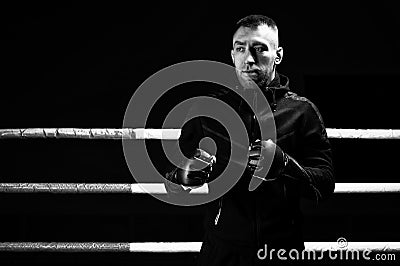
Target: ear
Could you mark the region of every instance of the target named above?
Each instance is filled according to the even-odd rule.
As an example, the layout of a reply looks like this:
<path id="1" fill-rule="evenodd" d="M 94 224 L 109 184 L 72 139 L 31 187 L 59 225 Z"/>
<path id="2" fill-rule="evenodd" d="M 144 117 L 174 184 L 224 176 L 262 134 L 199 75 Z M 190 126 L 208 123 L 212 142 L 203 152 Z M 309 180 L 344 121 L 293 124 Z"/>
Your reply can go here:
<path id="1" fill-rule="evenodd" d="M 281 63 L 283 56 L 283 49 L 282 47 L 278 47 L 276 51 L 276 53 L 275 64 L 277 65 Z"/>
<path id="2" fill-rule="evenodd" d="M 235 64 L 234 53 L 233 48 L 231 51 L 231 56 L 233 64 Z"/>

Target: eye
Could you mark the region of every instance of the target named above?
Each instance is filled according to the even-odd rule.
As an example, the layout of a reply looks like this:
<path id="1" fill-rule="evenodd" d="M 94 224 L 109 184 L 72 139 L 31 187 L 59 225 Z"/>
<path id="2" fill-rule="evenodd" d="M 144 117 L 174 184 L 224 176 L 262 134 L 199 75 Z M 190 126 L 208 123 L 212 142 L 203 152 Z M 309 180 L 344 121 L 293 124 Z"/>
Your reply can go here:
<path id="1" fill-rule="evenodd" d="M 238 52 L 244 52 L 244 47 L 241 47 L 239 46 L 235 48 L 235 51 Z"/>
<path id="2" fill-rule="evenodd" d="M 255 46 L 254 50 L 259 53 L 261 53 L 265 51 L 266 51 L 268 50 L 264 47 L 260 46 L 256 47 Z"/>

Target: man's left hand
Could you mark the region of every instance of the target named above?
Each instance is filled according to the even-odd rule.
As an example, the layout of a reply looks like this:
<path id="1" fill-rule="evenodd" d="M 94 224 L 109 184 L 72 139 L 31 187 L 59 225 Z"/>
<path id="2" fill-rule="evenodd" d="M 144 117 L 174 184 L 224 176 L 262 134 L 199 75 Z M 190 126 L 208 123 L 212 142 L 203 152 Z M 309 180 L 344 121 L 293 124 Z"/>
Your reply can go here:
<path id="1" fill-rule="evenodd" d="M 253 171 L 254 171 L 254 175 L 260 178 L 265 179 L 268 172 L 269 179 L 275 179 L 277 174 L 282 170 L 285 164 L 284 155 L 283 151 L 270 139 L 266 140 L 257 140 L 254 144 L 250 146 L 248 168 Z M 273 160 L 270 165 L 269 171 L 267 172 L 268 169 L 264 169 L 267 165 L 267 160 Z"/>

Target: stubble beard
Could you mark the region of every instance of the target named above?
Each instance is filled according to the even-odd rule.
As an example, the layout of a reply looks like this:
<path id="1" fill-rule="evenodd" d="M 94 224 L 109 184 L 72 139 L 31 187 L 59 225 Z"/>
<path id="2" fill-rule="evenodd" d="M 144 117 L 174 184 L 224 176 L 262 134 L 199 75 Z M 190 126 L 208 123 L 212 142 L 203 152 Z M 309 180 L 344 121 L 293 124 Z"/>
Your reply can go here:
<path id="1" fill-rule="evenodd" d="M 238 77 L 240 83 L 244 89 L 254 89 L 258 86 L 261 89 L 266 87 L 270 82 L 271 81 L 268 75 L 264 74 L 260 76 L 256 79 L 251 79 L 250 77 L 242 76 L 242 74 L 241 73 L 237 73 Z"/>

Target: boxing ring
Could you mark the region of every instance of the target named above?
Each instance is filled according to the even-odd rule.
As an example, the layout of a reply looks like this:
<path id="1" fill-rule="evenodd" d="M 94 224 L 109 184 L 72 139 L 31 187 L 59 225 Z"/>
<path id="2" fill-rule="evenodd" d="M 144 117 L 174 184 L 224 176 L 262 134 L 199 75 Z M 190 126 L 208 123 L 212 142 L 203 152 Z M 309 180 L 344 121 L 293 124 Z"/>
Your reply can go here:
<path id="1" fill-rule="evenodd" d="M 0 242 L 0 251 L 13 252 L 126 252 L 167 253 L 200 252 L 201 242 L 137 242 L 133 243 L 125 242 L 6 242 Z M 80 128 L 28 128 L 26 129 L 0 129 L 0 141 L 18 138 L 39 138 L 60 139 L 65 138 L 88 139 L 111 139 L 120 140 L 124 139 L 141 140 L 151 139 L 170 140 L 179 140 L 180 129 L 146 129 L 140 128 L 136 129 L 128 128 L 119 129 L 105 128 L 90 129 Z M 149 193 L 154 194 L 167 194 L 163 183 L 120 184 L 104 183 L 0 183 L 0 193 L 65 193 L 69 194 L 92 193 L 137 194 Z M 335 139 L 381 139 L 389 140 L 400 139 L 400 130 L 388 129 L 341 129 L 327 128 L 328 138 Z M 349 193 L 400 193 L 400 183 L 336 183 L 335 194 Z M 400 251 L 400 242 L 349 242 L 347 247 L 356 250 L 363 250 L 367 248 L 373 251 Z M 337 247 L 337 242 L 305 242 L 306 250 L 313 250 L 317 251 Z M 201 187 L 193 190 L 189 193 L 208 193 L 207 183 Z"/>

